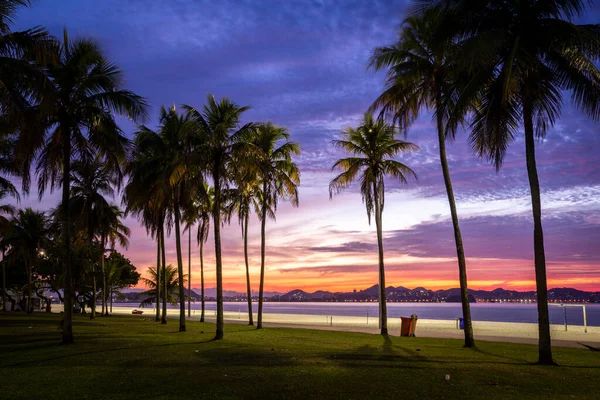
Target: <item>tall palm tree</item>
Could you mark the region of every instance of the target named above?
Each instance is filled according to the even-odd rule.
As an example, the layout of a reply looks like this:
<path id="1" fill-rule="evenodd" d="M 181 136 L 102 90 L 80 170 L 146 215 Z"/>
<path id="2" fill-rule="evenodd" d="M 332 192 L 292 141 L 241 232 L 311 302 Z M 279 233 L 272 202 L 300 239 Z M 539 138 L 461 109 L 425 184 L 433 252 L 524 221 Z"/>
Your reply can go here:
<path id="1" fill-rule="evenodd" d="M 198 223 L 197 234 L 197 242 L 199 247 L 200 267 L 201 295 L 201 313 L 200 322 L 204 322 L 205 318 L 205 294 L 204 275 L 203 248 L 208 239 L 210 227 L 210 220 L 212 213 L 212 209 L 214 201 L 214 190 L 205 181 L 200 185 L 198 185 L 190 207 L 185 212 L 184 219 L 189 224 Z"/>
<path id="2" fill-rule="evenodd" d="M 124 191 L 123 202 L 126 206 L 126 212 L 131 212 L 140 219 L 148 234 L 156 239 L 157 245 L 157 257 L 156 276 L 158 289 L 156 295 L 156 321 L 161 320 L 161 324 L 166 324 L 166 301 L 163 302 L 163 314 L 161 319 L 160 307 L 161 290 L 164 290 L 164 282 L 161 287 L 161 276 L 164 272 L 166 265 L 160 261 L 164 244 L 161 234 L 164 228 L 166 211 L 168 199 L 159 193 L 148 191 L 148 185 L 156 185 L 156 170 L 148 170 L 148 161 L 154 159 L 153 146 L 147 148 L 139 147 L 146 142 L 135 139 L 135 156 L 127 167 L 129 179 Z M 159 166 L 155 161 L 154 166 Z"/>
<path id="3" fill-rule="evenodd" d="M 31 313 L 33 307 L 31 303 L 33 267 L 36 263 L 39 254 L 48 239 L 49 229 L 49 220 L 45 213 L 40 211 L 35 211 L 29 207 L 23 210 L 19 210 L 15 217 L 11 221 L 9 231 L 5 240 L 6 244 L 11 247 L 10 255 L 23 262 L 27 270 L 27 288 L 26 307 L 27 313 Z"/>
<path id="4" fill-rule="evenodd" d="M 189 207 L 192 182 L 189 178 L 191 173 L 188 161 L 185 139 L 191 135 L 190 131 L 195 127 L 188 112 L 180 115 L 174 106 L 168 110 L 162 106 L 158 133 L 145 126 L 140 126 L 136 134 L 136 149 L 140 151 L 138 166 L 142 175 L 139 181 L 148 183 L 143 190 L 149 190 L 153 193 L 153 197 L 162 204 L 166 213 L 168 226 L 174 226 L 175 231 L 178 274 L 180 281 L 179 287 L 180 293 L 180 312 L 179 331 L 186 331 L 185 312 L 185 296 L 183 280 L 183 264 L 181 248 L 181 211 Z M 161 227 L 161 242 L 164 246 L 163 232 Z"/>
<path id="5" fill-rule="evenodd" d="M 87 238 L 87 244 L 91 250 L 92 243 L 98 234 L 98 229 L 104 220 L 105 215 L 111 211 L 111 206 L 105 196 L 114 197 L 114 187 L 117 183 L 115 172 L 110 170 L 109 165 L 104 158 L 97 155 L 95 157 L 76 160 L 72 165 L 72 180 L 70 204 L 73 214 L 79 217 Z M 96 312 L 96 297 L 97 291 L 96 272 L 95 269 L 92 273 L 92 303 L 90 319 L 94 319 Z M 104 250 L 104 236 L 102 235 L 101 245 Z M 102 252 L 102 266 L 103 264 L 104 252 Z M 91 263 L 94 268 L 96 263 Z"/>
<path id="6" fill-rule="evenodd" d="M 259 201 L 260 191 L 261 189 L 257 174 L 257 170 L 254 165 L 249 168 L 243 168 L 244 163 L 240 161 L 239 165 L 242 166 L 235 172 L 234 180 L 237 188 L 230 190 L 229 196 L 228 213 L 230 216 L 234 211 L 238 216 L 238 220 L 241 228 L 243 241 L 246 278 L 247 299 L 248 311 L 248 325 L 254 326 L 252 304 L 252 296 L 249 267 L 248 246 L 248 231 L 250 216 L 253 207 L 259 216 L 261 207 Z"/>
<path id="7" fill-rule="evenodd" d="M 243 145 L 241 138 L 253 124 L 240 125 L 240 119 L 242 115 L 250 107 L 241 107 L 226 98 L 217 101 L 212 95 L 208 94 L 207 103 L 201 111 L 189 106 L 184 106 L 188 111 L 195 122 L 196 128 L 199 134 L 193 146 L 192 155 L 192 160 L 212 178 L 214 191 L 214 197 L 212 211 L 215 247 L 216 269 L 216 289 L 217 307 L 216 332 L 215 339 L 219 340 L 223 338 L 223 289 L 221 239 L 222 192 L 230 183 L 233 179 L 233 171 L 236 166 L 232 165 L 234 155 Z"/>
<path id="8" fill-rule="evenodd" d="M 379 316 L 381 335 L 388 335 L 383 241 L 382 236 L 382 214 L 384 206 L 385 190 L 384 178 L 388 176 L 394 178 L 404 184 L 408 184 L 407 177 L 411 175 L 416 178 L 415 172 L 407 166 L 394 158 L 399 154 L 420 149 L 415 144 L 395 139 L 396 132 L 395 127 L 382 120 L 374 120 L 370 113 L 365 113 L 364 118 L 360 126 L 356 128 L 347 128 L 342 132 L 343 140 L 333 140 L 334 146 L 350 154 L 350 157 L 340 159 L 333 166 L 332 170 L 341 169 L 341 173 L 332 180 L 329 185 L 330 197 L 346 189 L 354 180 L 359 179 L 361 185 L 360 189 L 363 201 L 366 206 L 369 225 L 374 214 L 377 232 L 379 267 Z"/>
<path id="9" fill-rule="evenodd" d="M 45 68 L 48 80 L 44 86 L 44 91 L 34 109 L 45 123 L 43 126 L 25 126 L 20 133 L 20 145 L 29 149 L 29 153 L 39 153 L 36 170 L 40 198 L 49 186 L 51 191 L 57 186 L 62 186 L 62 240 L 64 248 L 63 263 L 65 274 L 65 307 L 62 332 L 64 344 L 73 342 L 72 323 L 72 309 L 74 294 L 71 265 L 71 243 L 69 202 L 71 181 L 71 159 L 95 153 L 102 155 L 110 154 L 120 160 L 125 160 L 129 149 L 129 142 L 116 124 L 114 114 L 124 115 L 136 120 L 146 117 L 146 103 L 142 98 L 129 91 L 120 89 L 122 73 L 117 66 L 106 58 L 99 46 L 89 39 L 81 38 L 71 41 L 65 29 L 62 43 L 57 44 L 52 62 Z"/>
<path id="10" fill-rule="evenodd" d="M 266 227 L 267 218 L 275 219 L 277 204 L 280 199 L 289 199 L 294 207 L 299 205 L 298 192 L 298 186 L 300 182 L 300 172 L 297 166 L 292 160 L 292 156 L 300 154 L 300 146 L 296 143 L 289 141 L 289 134 L 286 128 L 277 126 L 270 122 L 256 125 L 249 139 L 252 145 L 252 163 L 256 167 L 257 177 L 262 188 L 259 194 L 260 205 L 261 235 L 261 268 L 259 288 L 259 299 L 257 321 L 257 329 L 262 329 L 262 315 L 264 288 L 265 266 Z"/>
<path id="11" fill-rule="evenodd" d="M 2 292 L 3 310 L 6 311 L 6 264 L 4 258 L 6 244 L 4 243 L 10 226 L 10 217 L 14 216 L 15 208 L 10 204 L 2 204 L 0 207 L 0 247 L 3 255 L 2 262 L 2 277 L 3 281 Z M 12 163 L 13 151 L 12 141 L 0 137 L 0 173 L 8 175 L 14 175 L 15 170 Z M 0 175 L 0 199 L 3 199 L 7 196 L 13 196 L 18 202 L 19 198 L 19 193 L 11 181 L 3 176 Z"/>
<path id="12" fill-rule="evenodd" d="M 98 218 L 97 230 L 99 238 L 99 242 L 101 250 L 100 261 L 103 285 L 102 302 L 102 307 L 104 315 L 108 315 L 107 298 L 108 292 L 106 291 L 107 283 L 107 275 L 105 267 L 106 255 L 107 250 L 114 251 L 115 245 L 118 243 L 120 247 L 127 249 L 129 245 L 129 237 L 132 231 L 122 221 L 126 214 L 116 205 L 112 204 L 108 206 L 97 210 Z M 107 244 L 110 245 L 110 249 L 107 249 Z"/>
<path id="13" fill-rule="evenodd" d="M 39 26 L 19 32 L 12 32 L 11 27 L 15 16 L 20 8 L 29 7 L 33 4 L 33 0 L 3 0 L 0 4 L 0 107 L 2 111 L 0 122 L 3 126 L 2 133 L 3 138 L 8 132 L 13 133 L 22 124 L 26 124 L 31 116 L 27 111 L 31 104 L 36 98 L 36 92 L 42 88 L 46 80 L 42 69 L 53 55 L 54 42 L 45 28 Z M 22 183 L 26 192 L 29 187 L 29 170 L 28 165 L 31 161 L 33 155 L 22 152 L 19 147 L 13 159 L 14 166 L 19 167 L 22 174 Z"/>
<path id="14" fill-rule="evenodd" d="M 546 266 L 542 223 L 540 190 L 535 153 L 535 138 L 542 138 L 559 117 L 564 93 L 571 92 L 571 102 L 596 121 L 600 119 L 600 72 L 596 66 L 600 53 L 600 31 L 597 25 L 576 25 L 570 21 L 585 10 L 586 2 L 581 0 L 565 1 L 553 0 L 543 1 L 455 1 L 439 0 L 425 4 L 441 14 L 445 22 L 444 34 L 458 41 L 462 51 L 459 57 L 470 76 L 458 100 L 459 113 L 474 104 L 471 132 L 471 144 L 476 153 L 489 159 L 499 169 L 508 150 L 522 124 L 524 128 L 526 160 L 534 224 L 534 253 L 539 333 L 539 364 L 553 364 L 549 323 Z"/>
<path id="15" fill-rule="evenodd" d="M 458 262 L 462 309 L 464 322 L 465 347 L 474 347 L 474 342 L 469 299 L 465 255 L 454 194 L 446 153 L 446 139 L 454 137 L 455 129 L 448 122 L 451 110 L 455 69 L 456 51 L 451 40 L 441 41 L 437 36 L 439 18 L 436 14 L 431 13 L 419 17 L 411 16 L 403 22 L 399 40 L 396 45 L 376 48 L 369 66 L 376 70 L 387 69 L 386 89 L 375 101 L 371 109 L 381 109 L 381 116 L 391 116 L 405 131 L 419 115 L 423 108 L 432 109 L 436 120 L 440 159 L 451 216 Z"/>

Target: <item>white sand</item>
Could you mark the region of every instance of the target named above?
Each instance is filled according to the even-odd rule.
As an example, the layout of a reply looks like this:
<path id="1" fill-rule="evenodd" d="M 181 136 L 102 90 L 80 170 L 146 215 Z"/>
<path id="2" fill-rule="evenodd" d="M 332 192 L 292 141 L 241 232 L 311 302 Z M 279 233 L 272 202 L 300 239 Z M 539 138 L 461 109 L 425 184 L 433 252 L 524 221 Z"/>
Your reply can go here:
<path id="1" fill-rule="evenodd" d="M 285 314 L 265 313 L 262 318 L 266 326 L 281 327 L 285 326 L 306 328 L 351 331 L 374 333 L 378 332 L 378 319 L 373 317 L 368 317 L 311 315 L 299 314 Z M 527 343 L 535 343 L 537 339 L 537 324 L 531 323 L 525 323 L 473 321 L 475 339 Z M 555 345 L 564 346 L 578 346 L 578 342 L 596 345 L 600 342 L 600 327 L 588 326 L 586 334 L 583 326 L 569 325 L 566 332 L 563 325 L 551 325 L 551 334 Z M 460 338 L 464 337 L 463 331 L 457 329 L 457 323 L 453 320 L 441 320 L 419 319 L 417 324 L 416 335 L 421 337 Z M 235 323 L 245 323 L 247 319 L 247 313 L 226 311 L 223 318 L 228 322 Z M 387 323 L 390 334 L 399 336 L 400 318 L 390 318 Z M 134 307 L 113 307 L 113 314 L 125 314 L 130 315 Z M 145 308 L 143 314 L 134 317 L 146 317 L 155 315 L 155 309 Z M 206 311 L 206 320 L 210 322 L 215 320 L 216 314 L 214 310 Z M 179 314 L 179 309 L 168 309 L 168 318 L 176 318 Z M 192 320 L 198 320 L 200 316 L 200 310 L 192 310 Z M 62 305 L 52 305 L 53 312 L 62 312 Z M 254 320 L 257 318 L 255 313 Z"/>

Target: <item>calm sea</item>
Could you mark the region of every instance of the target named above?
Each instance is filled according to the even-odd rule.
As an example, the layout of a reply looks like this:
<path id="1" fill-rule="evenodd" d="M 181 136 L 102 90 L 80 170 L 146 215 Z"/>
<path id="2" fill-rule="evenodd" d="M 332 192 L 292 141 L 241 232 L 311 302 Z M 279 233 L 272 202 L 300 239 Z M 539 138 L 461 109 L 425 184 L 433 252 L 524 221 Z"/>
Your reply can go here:
<path id="1" fill-rule="evenodd" d="M 322 302 L 306 303 L 285 303 L 265 302 L 263 308 L 265 313 L 352 316 L 363 316 L 376 317 L 378 313 L 378 303 L 326 303 Z M 475 303 L 471 305 L 472 320 L 487 321 L 535 323 L 537 319 L 537 310 L 535 304 L 504 303 Z M 388 303 L 388 316 L 392 318 L 417 314 L 419 318 L 428 319 L 452 320 L 463 315 L 460 303 Z M 587 325 L 592 326 L 600 326 L 600 304 L 587 304 Z M 568 324 L 583 325 L 583 312 L 581 307 L 570 307 L 566 307 Z M 564 308 L 550 305 L 550 322 L 555 325 L 564 323 Z M 245 312 L 248 304 L 240 302 L 225 302 L 224 307 L 225 311 Z M 135 307 L 138 303 L 130 302 L 128 303 L 114 303 L 115 306 Z M 215 310 L 216 306 L 215 302 L 206 302 L 206 309 L 210 311 Z M 201 308 L 200 302 L 192 303 L 192 309 L 197 310 Z M 257 303 L 253 303 L 253 311 L 257 313 Z"/>

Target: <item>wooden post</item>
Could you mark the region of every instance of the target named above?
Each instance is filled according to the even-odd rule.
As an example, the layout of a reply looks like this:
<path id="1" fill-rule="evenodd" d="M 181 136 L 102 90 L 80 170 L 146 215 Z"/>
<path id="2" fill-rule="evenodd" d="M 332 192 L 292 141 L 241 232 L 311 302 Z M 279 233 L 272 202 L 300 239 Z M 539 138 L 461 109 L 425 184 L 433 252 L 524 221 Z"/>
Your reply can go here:
<path id="1" fill-rule="evenodd" d="M 583 314 L 584 332 L 586 333 L 588 332 L 587 325 L 586 305 L 584 303 L 583 308 Z"/>

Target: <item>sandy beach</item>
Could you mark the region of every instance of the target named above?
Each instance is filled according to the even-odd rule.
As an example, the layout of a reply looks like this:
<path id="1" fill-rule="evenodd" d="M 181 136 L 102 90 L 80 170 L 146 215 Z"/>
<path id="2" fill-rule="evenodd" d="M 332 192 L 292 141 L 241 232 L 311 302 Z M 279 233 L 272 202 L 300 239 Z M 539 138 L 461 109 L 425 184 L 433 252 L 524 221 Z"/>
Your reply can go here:
<path id="1" fill-rule="evenodd" d="M 265 313 L 262 318 L 266 327 L 290 327 L 371 333 L 378 334 L 378 319 L 373 317 L 308 315 L 304 314 L 289 314 Z M 532 323 L 474 321 L 473 326 L 475 335 L 477 340 L 499 341 L 536 344 L 537 340 L 537 325 Z M 582 325 L 569 325 L 566 332 L 564 325 L 551 325 L 551 332 L 554 346 L 577 347 L 584 347 L 582 343 L 597 347 L 600 343 L 600 327 L 588 325 L 586 334 Z M 419 319 L 417 323 L 416 335 L 422 337 L 451 338 L 459 339 L 464 337 L 455 320 Z M 131 314 L 136 307 L 127 307 L 119 306 L 113 308 L 113 314 L 124 315 L 131 315 L 138 318 L 147 318 L 154 315 L 154 309 L 146 308 L 140 316 Z M 225 311 L 224 316 L 225 322 L 246 324 L 247 314 L 243 312 L 237 312 Z M 391 335 L 400 335 L 400 318 L 388 318 L 388 328 Z M 215 310 L 209 310 L 205 315 L 207 322 L 214 322 L 216 315 Z M 179 309 L 168 309 L 168 318 L 178 318 Z M 198 320 L 200 316 L 200 310 L 192 310 L 191 320 Z M 53 312 L 62 312 L 62 305 L 53 305 Z"/>

